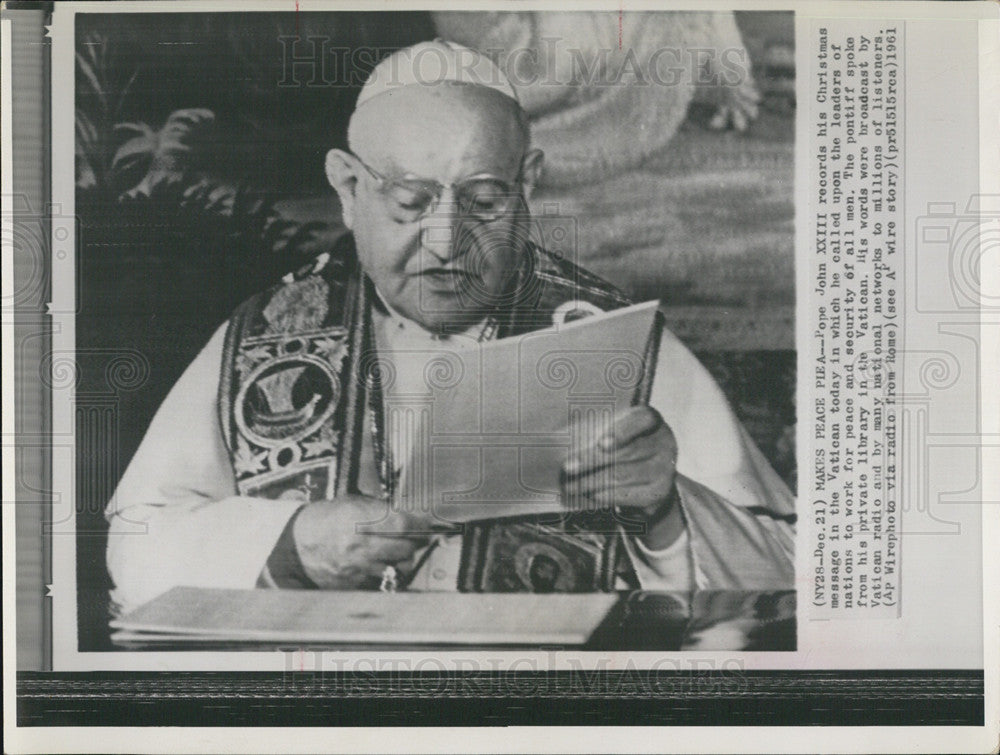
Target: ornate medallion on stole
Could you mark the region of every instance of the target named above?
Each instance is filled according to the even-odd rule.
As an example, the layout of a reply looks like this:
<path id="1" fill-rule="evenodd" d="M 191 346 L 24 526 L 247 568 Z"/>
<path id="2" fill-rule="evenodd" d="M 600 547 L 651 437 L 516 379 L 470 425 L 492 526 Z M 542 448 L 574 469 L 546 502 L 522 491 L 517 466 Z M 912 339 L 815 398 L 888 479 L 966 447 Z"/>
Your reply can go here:
<path id="1" fill-rule="evenodd" d="M 310 501 L 332 498 L 338 469 L 338 451 L 341 444 L 345 361 L 349 349 L 346 328 L 341 320 L 342 307 L 331 306 L 330 284 L 322 276 L 310 275 L 289 281 L 245 305 L 232 319 L 224 363 L 225 396 L 220 407 L 239 494 L 267 498 L 293 498 Z"/>

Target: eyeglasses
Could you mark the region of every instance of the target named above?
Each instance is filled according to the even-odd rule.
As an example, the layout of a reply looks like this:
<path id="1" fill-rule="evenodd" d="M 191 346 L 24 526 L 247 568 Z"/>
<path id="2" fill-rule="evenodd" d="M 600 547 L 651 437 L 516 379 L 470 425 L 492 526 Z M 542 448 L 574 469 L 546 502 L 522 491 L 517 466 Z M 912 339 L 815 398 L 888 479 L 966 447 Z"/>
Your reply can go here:
<path id="1" fill-rule="evenodd" d="M 452 184 L 443 184 L 431 179 L 389 177 L 372 168 L 359 157 L 353 155 L 378 183 L 378 192 L 383 197 L 387 210 L 392 218 L 399 222 L 410 223 L 421 219 L 436 209 L 446 188 L 451 188 L 461 215 L 483 222 L 492 222 L 510 212 L 521 199 L 520 183 L 521 175 L 511 184 L 492 174 L 478 174 Z"/>

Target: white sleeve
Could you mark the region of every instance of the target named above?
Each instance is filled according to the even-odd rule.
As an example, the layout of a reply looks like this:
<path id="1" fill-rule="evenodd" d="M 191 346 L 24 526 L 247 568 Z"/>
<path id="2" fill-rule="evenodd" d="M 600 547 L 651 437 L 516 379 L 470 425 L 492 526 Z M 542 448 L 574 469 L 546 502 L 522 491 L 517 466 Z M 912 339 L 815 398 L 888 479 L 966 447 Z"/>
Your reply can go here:
<path id="1" fill-rule="evenodd" d="M 794 529 L 779 517 L 795 513 L 794 498 L 737 419 L 718 385 L 691 352 L 670 331 L 664 331 L 650 401 L 674 432 L 678 444 L 677 487 L 686 527 L 682 542 L 658 552 L 645 549 L 636 541 L 626 543 L 630 558 L 644 589 L 685 590 L 684 584 L 699 589 L 786 589 L 794 587 L 793 551 Z M 688 551 L 689 560 L 683 560 L 681 548 Z"/>
<path id="2" fill-rule="evenodd" d="M 743 507 L 761 507 L 781 516 L 795 513 L 794 499 L 784 482 L 774 471 L 735 416 L 720 388 L 702 364 L 673 334 L 665 330 L 661 342 L 650 401 L 674 432 L 678 445 L 677 473 L 705 486 L 731 503 Z"/>
<path id="3" fill-rule="evenodd" d="M 689 535 L 686 528 L 675 541 L 664 549 L 652 550 L 645 546 L 639 538 L 626 536 L 623 540 L 640 585 L 644 589 L 687 592 L 694 589 L 695 583 Z"/>
<path id="4" fill-rule="evenodd" d="M 794 589 L 793 533 L 789 524 L 766 514 L 758 514 L 733 505 L 705 487 L 678 475 L 677 479 L 678 497 L 685 523 L 684 533 L 673 543 L 662 550 L 652 550 L 644 546 L 638 538 L 625 537 L 627 551 L 642 589 L 671 591 L 740 589 L 747 590 Z"/>
<path id="5" fill-rule="evenodd" d="M 121 610 L 129 610 L 176 585 L 207 587 L 254 588 L 258 577 L 288 520 L 302 504 L 298 501 L 258 499 L 238 496 L 231 465 L 218 422 L 217 395 L 226 325 L 222 326 L 183 374 L 163 402 L 105 511 L 110 524 L 106 561 L 115 587 L 112 597 Z"/>

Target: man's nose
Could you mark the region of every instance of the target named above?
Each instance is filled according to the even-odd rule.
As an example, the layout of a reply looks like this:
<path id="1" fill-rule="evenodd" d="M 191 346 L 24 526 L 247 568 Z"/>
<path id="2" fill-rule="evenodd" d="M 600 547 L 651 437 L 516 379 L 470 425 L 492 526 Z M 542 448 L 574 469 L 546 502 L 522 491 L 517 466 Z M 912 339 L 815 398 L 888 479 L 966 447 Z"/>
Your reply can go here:
<path id="1" fill-rule="evenodd" d="M 450 188 L 446 188 L 443 192 L 433 211 L 424 217 L 421 222 L 421 245 L 443 264 L 450 262 L 456 256 L 461 245 L 458 238 L 461 226 L 461 216 L 454 194 Z"/>

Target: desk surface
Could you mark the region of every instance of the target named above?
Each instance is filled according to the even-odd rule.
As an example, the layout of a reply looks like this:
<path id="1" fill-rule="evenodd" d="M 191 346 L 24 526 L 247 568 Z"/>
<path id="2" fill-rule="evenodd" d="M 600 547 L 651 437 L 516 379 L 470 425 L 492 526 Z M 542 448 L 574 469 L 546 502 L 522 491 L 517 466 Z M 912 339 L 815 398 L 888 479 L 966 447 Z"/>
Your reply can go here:
<path id="1" fill-rule="evenodd" d="M 476 635 L 456 636 L 454 641 L 415 642 L 406 640 L 406 632 L 383 634 L 380 642 L 358 642 L 356 638 L 330 642 L 314 636 L 296 640 L 293 630 L 280 637 L 248 634 L 239 639 L 229 636 L 143 634 L 132 626 L 111 641 L 111 650 L 273 650 L 306 645 L 314 649 L 345 650 L 377 648 L 389 651 L 446 648 L 480 649 L 564 646 L 590 650 L 701 650 L 738 650 L 773 651 L 796 649 L 795 592 L 731 591 L 696 592 L 692 594 L 636 591 L 594 596 L 589 606 L 585 595 L 574 596 L 575 601 L 559 600 L 568 596 L 522 596 L 525 606 L 532 606 L 536 614 L 531 620 L 538 627 L 537 607 L 550 600 L 555 611 L 552 626 L 566 625 L 563 613 L 572 602 L 577 610 L 588 609 L 590 622 L 579 640 L 545 641 L 520 632 L 515 621 L 506 623 L 513 635 L 505 639 L 502 626 L 484 641 L 477 641 Z M 423 594 L 422 600 L 436 609 L 430 621 L 450 630 L 457 612 L 489 596 L 454 593 Z M 518 607 L 517 596 L 504 596 L 504 605 Z M 317 593 L 300 592 L 296 600 L 317 599 Z M 261 591 L 247 591 L 247 597 L 261 598 Z M 245 625 L 254 625 L 254 620 L 243 617 Z"/>

